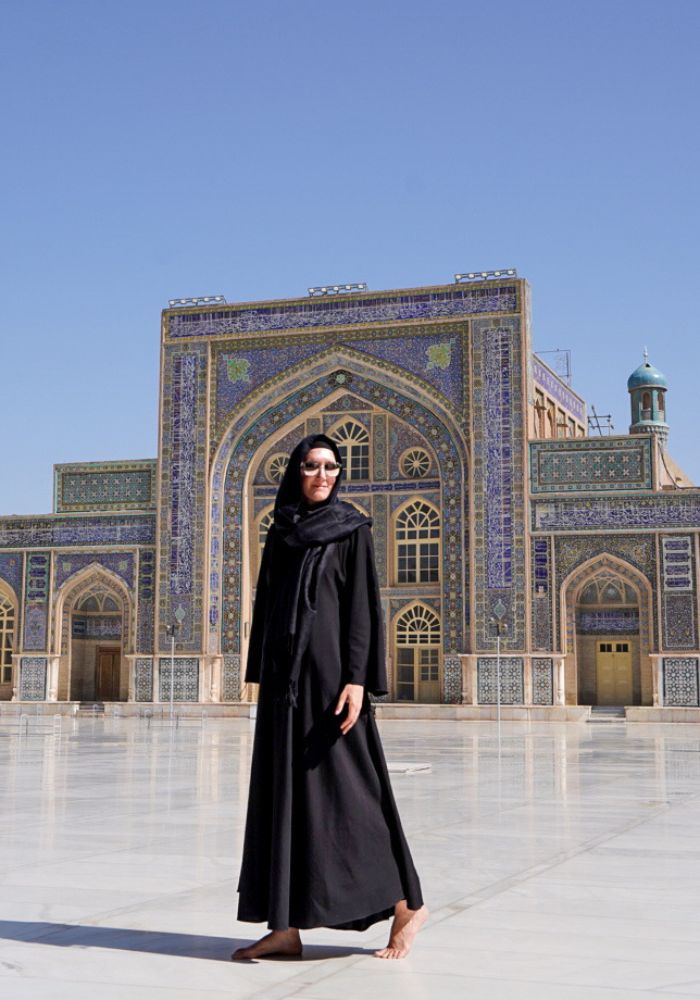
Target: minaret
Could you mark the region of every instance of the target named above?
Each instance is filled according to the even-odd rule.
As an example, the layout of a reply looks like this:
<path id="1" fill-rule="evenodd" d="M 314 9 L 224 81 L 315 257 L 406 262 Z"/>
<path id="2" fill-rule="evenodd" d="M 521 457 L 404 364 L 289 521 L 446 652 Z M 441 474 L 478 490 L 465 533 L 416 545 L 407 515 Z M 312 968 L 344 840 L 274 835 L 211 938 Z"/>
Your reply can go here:
<path id="1" fill-rule="evenodd" d="M 665 395 L 668 387 L 665 376 L 649 362 L 646 347 L 644 353 L 644 361 L 630 376 L 627 383 L 631 398 L 631 424 L 629 429 L 631 434 L 652 433 L 656 435 L 662 447 L 666 446 L 669 429 L 666 419 Z"/>

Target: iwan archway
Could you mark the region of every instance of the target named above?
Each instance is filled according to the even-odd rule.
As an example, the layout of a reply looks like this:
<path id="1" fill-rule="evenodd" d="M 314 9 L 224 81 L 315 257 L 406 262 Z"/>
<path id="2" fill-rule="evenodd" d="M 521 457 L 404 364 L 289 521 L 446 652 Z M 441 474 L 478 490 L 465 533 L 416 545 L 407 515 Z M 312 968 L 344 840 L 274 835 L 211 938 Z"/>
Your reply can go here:
<path id="1" fill-rule="evenodd" d="M 101 702 L 127 701 L 129 694 L 129 659 L 133 619 L 130 596 L 124 583 L 114 574 L 95 563 L 66 581 L 58 596 L 56 617 L 56 647 L 60 651 L 58 669 L 58 700 Z"/>
<path id="2" fill-rule="evenodd" d="M 276 385 L 277 401 L 270 407 L 270 388 L 263 386 L 258 403 L 230 427 L 215 456 L 212 484 L 212 537 L 209 578 L 216 587 L 210 595 L 210 652 L 222 651 L 225 668 L 239 669 L 246 650 L 251 592 L 259 541 L 268 520 L 281 460 L 294 436 L 312 430 L 325 430 L 347 438 L 348 455 L 358 478 L 350 478 L 343 496 L 373 514 L 388 631 L 398 605 L 405 607 L 415 595 L 402 589 L 394 579 L 396 558 L 389 532 L 401 500 L 391 478 L 385 420 L 390 418 L 419 432 L 396 460 L 406 476 L 427 477 L 414 487 L 417 497 L 423 488 L 432 491 L 431 508 L 444 512 L 439 547 L 439 567 L 424 584 L 435 588 L 434 603 L 440 617 L 441 650 L 445 673 L 440 686 L 450 701 L 450 692 L 460 690 L 459 662 L 454 654 L 464 651 L 467 590 L 464 516 L 467 475 L 466 447 L 451 414 L 413 384 L 393 378 L 391 389 L 379 383 L 367 362 L 335 351 L 317 371 L 307 372 L 304 385 L 290 385 L 285 396 Z M 385 463 L 383 477 L 375 476 L 377 449 Z M 260 472 L 268 476 L 267 497 Z M 388 649 L 395 650 L 391 635 L 387 634 Z M 352 397 L 346 408 L 343 397 Z M 362 428 L 374 428 L 366 436 Z M 374 470 L 368 474 L 367 461 Z"/>
<path id="3" fill-rule="evenodd" d="M 594 706 L 620 706 L 651 705 L 653 701 L 653 678 L 650 658 L 651 588 L 645 577 L 631 565 L 608 554 L 591 559 L 571 574 L 563 588 L 566 629 L 566 676 L 567 702 Z"/>

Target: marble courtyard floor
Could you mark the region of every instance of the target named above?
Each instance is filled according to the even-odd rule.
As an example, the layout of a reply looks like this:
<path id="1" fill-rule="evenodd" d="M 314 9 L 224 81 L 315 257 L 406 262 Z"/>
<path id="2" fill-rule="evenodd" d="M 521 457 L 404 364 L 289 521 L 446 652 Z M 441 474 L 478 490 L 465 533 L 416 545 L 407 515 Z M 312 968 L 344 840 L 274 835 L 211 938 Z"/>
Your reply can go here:
<path id="1" fill-rule="evenodd" d="M 312 998 L 316 1000 L 415 1000 L 419 998 L 578 1000 L 700 996 L 700 728 L 680 725 L 503 723 L 500 741 L 495 723 L 384 721 L 381 726 L 396 795 L 433 916 L 408 960 L 383 963 L 371 951 L 386 942 L 388 923 L 361 934 L 320 930 L 306 932 L 303 960 L 232 964 L 230 950 L 257 935 L 259 928 L 235 922 L 237 880 L 253 724 L 242 719 L 184 722 L 177 728 L 137 719 L 63 719 L 59 731 L 51 720 L 31 719 L 28 728 L 0 715 L 0 996 L 5 1000 L 196 1000 Z"/>

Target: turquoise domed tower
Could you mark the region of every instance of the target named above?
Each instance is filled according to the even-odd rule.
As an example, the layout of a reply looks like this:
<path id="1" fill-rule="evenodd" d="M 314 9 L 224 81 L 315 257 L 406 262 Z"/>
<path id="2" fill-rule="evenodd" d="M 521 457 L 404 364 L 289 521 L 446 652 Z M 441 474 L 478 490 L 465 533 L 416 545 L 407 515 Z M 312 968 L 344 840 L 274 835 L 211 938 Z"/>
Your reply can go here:
<path id="1" fill-rule="evenodd" d="M 666 419 L 666 405 L 665 396 L 668 386 L 666 378 L 657 368 L 650 364 L 646 348 L 644 354 L 645 360 L 630 376 L 627 383 L 631 398 L 631 424 L 629 429 L 631 434 L 652 433 L 657 436 L 662 447 L 666 446 L 669 429 Z"/>

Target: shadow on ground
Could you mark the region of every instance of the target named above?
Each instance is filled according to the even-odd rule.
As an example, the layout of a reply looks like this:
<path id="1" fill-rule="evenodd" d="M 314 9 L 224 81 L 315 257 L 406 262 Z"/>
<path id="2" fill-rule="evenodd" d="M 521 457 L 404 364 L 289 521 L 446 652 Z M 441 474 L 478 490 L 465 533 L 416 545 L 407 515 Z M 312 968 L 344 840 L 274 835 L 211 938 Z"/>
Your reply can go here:
<path id="1" fill-rule="evenodd" d="M 248 946 L 257 939 L 240 939 L 121 928 L 33 921 L 0 921 L 0 939 L 12 940 L 64 947 L 88 948 L 92 947 L 230 962 L 231 953 L 238 948 Z M 302 959 L 277 957 L 265 960 L 298 962 L 325 960 L 373 953 L 372 949 L 346 947 L 342 946 L 305 944 Z"/>

